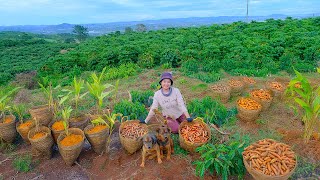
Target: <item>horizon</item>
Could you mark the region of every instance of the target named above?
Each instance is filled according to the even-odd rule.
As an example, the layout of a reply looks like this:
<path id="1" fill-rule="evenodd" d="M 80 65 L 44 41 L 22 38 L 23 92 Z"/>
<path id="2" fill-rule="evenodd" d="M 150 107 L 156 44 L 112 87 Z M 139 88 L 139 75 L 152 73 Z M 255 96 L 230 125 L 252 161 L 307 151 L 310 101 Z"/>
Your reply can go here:
<path id="1" fill-rule="evenodd" d="M 240 2 L 236 0 L 226 0 L 222 2 L 215 0 L 210 1 L 206 0 L 191 1 L 185 2 L 181 0 L 172 1 L 164 0 L 157 1 L 133 0 L 94 0 L 90 2 L 82 0 L 70 0 L 67 2 L 60 0 L 30 0 L 27 2 L 20 0 L 12 0 L 10 1 L 0 0 L 1 5 L 0 8 L 0 26 L 47 25 L 72 24 L 97 24 L 123 22 L 142 21 L 148 21 L 168 19 L 187 18 L 217 17 L 222 16 L 246 16 L 247 0 L 243 0 Z M 316 0 L 303 1 L 303 0 L 292 1 L 288 0 L 271 0 L 267 1 L 259 0 L 249 0 L 249 17 L 258 16 L 269 16 L 275 14 L 279 14 L 288 16 L 306 14 L 319 14 L 320 10 L 320 1 Z"/>
<path id="2" fill-rule="evenodd" d="M 208 16 L 206 17 L 192 17 L 172 18 L 154 19 L 139 20 L 127 21 L 122 21 L 106 22 L 88 23 L 81 24 L 73 23 L 63 22 L 59 24 L 33 24 L 15 25 L 0 25 L 0 26 L 4 27 L 15 26 L 53 26 L 65 24 L 72 25 L 83 25 L 96 24 L 100 24 L 119 23 L 125 23 L 136 22 L 155 21 L 167 20 L 180 19 L 199 18 L 210 18 L 229 17 L 241 17 L 245 18 L 247 16 Z M 300 16 L 312 16 L 310 15 L 320 16 L 320 13 L 312 13 L 310 14 L 294 14 L 290 15 L 284 14 L 273 14 L 262 16 L 248 16 L 249 18 L 252 17 L 260 17 L 279 16 L 295 17 Z"/>

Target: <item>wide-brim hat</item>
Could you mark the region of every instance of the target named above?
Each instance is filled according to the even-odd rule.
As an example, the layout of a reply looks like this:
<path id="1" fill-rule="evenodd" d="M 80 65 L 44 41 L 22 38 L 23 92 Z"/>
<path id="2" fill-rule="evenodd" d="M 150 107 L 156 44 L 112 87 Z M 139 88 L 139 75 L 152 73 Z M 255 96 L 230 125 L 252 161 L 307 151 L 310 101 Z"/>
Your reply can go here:
<path id="1" fill-rule="evenodd" d="M 163 72 L 165 73 L 162 73 L 159 83 L 161 85 L 162 80 L 166 79 L 170 79 L 171 80 L 171 84 L 172 86 L 173 82 L 172 74 L 168 72 Z"/>

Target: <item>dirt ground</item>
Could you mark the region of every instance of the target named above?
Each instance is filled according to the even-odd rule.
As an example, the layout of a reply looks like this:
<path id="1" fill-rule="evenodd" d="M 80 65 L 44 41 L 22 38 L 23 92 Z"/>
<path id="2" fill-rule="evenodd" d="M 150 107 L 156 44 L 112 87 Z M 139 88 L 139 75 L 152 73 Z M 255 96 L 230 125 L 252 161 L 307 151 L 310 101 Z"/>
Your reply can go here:
<path id="1" fill-rule="evenodd" d="M 140 167 L 141 159 L 141 150 L 132 155 L 127 154 L 120 144 L 117 127 L 112 136 L 111 148 L 109 153 L 101 155 L 95 154 L 91 148 L 88 142 L 86 142 L 76 164 L 70 167 L 66 166 L 58 151 L 54 150 L 53 157 L 49 160 L 33 160 L 32 164 L 33 168 L 30 172 L 25 173 L 19 172 L 12 167 L 12 163 L 14 158 L 23 154 L 31 154 L 31 146 L 21 142 L 21 139 L 15 142 L 16 146 L 14 151 L 7 153 L 0 151 L 0 179 L 66 179 L 132 179 L 186 179 L 201 179 L 195 175 L 195 167 L 191 162 L 197 159 L 197 155 L 190 155 L 174 154 L 171 160 L 164 159 L 162 164 L 158 164 L 155 159 L 149 160 L 148 158 L 144 169 Z M 309 162 L 316 163 L 320 161 L 320 141 L 316 134 L 308 144 L 303 143 L 302 134 L 303 126 L 299 117 L 294 115 L 292 110 L 285 104 L 283 99 L 275 99 L 270 108 L 266 111 L 261 113 L 259 117 L 260 123 L 248 123 L 237 121 L 236 127 L 236 131 L 253 136 L 258 136 L 260 130 L 270 130 L 279 136 L 282 136 L 281 141 L 290 145 L 298 155 L 308 159 Z M 210 83 L 207 88 L 195 90 L 190 88 L 204 83 L 203 82 L 183 76 L 178 73 L 175 77 L 175 86 L 179 88 L 184 96 L 187 102 L 194 98 L 200 98 L 211 94 L 208 90 Z M 159 72 L 152 70 L 138 76 L 131 84 L 124 81 L 120 87 L 123 91 L 118 93 L 125 95 L 127 89 L 138 89 L 143 90 L 150 89 L 150 84 L 158 79 Z M 320 179 L 320 171 L 316 170 L 313 174 L 305 175 L 306 178 L 301 177 L 295 179 Z M 271 77 L 268 80 L 276 80 L 284 83 L 288 82 L 288 78 Z M 236 97 L 232 97 L 230 101 L 225 106 L 234 108 Z M 267 79 L 257 79 L 259 87 L 263 87 Z M 203 179 L 219 179 L 218 177 L 207 174 Z M 245 174 L 245 179 L 249 180 L 253 179 L 249 174 Z M 319 79 L 312 79 L 312 82 L 320 84 Z M 236 179 L 236 177 L 231 177 L 231 179 Z M 179 83 L 184 81 L 188 83 Z M 246 95 L 245 91 L 242 95 Z"/>

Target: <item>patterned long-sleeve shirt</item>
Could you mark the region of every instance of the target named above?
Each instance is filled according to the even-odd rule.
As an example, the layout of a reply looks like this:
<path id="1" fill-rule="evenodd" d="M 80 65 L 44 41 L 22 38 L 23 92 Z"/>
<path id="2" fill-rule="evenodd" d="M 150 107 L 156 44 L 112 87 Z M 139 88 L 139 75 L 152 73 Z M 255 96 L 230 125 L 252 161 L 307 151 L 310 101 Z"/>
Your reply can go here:
<path id="1" fill-rule="evenodd" d="M 148 122 L 154 114 L 154 109 L 158 109 L 160 107 L 162 111 L 163 116 L 170 117 L 176 119 L 178 118 L 187 111 L 182 95 L 179 89 L 172 87 L 171 86 L 172 90 L 170 96 L 164 96 L 161 91 L 161 89 L 155 92 L 153 99 L 153 103 L 151 107 L 148 115 L 145 121 Z"/>

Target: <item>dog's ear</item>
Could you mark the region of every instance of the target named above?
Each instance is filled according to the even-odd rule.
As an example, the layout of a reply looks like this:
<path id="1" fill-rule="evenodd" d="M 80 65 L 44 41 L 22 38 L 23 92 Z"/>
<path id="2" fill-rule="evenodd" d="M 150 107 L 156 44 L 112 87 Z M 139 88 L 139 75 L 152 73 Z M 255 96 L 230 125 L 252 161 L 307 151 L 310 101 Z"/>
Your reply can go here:
<path id="1" fill-rule="evenodd" d="M 144 136 L 139 136 L 141 137 L 137 137 L 136 140 L 138 141 L 142 141 Z"/>

